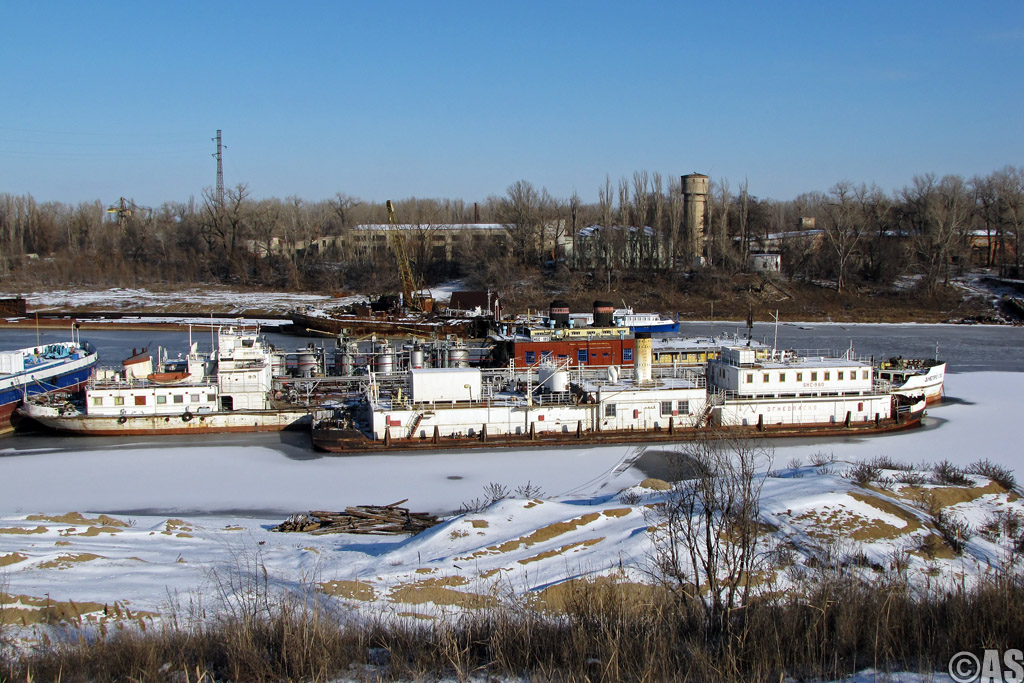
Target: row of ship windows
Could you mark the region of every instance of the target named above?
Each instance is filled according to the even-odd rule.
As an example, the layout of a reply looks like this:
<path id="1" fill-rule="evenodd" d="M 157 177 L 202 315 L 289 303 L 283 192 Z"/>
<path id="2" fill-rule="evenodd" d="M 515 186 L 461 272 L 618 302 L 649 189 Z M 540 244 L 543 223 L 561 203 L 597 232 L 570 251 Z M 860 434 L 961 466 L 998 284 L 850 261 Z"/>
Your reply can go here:
<path id="1" fill-rule="evenodd" d="M 577 349 L 577 362 L 582 364 L 588 362 L 588 350 L 584 348 Z M 622 358 L 623 362 L 629 362 L 633 360 L 633 349 L 625 347 L 622 351 Z M 524 361 L 528 364 L 532 364 L 536 362 L 536 351 L 525 351 Z M 541 361 L 552 361 L 552 351 L 546 350 L 541 350 Z M 565 360 L 569 356 L 565 354 L 560 354 L 556 357 L 560 360 Z M 597 352 L 590 352 L 589 357 L 597 358 L 599 354 Z M 606 358 L 610 356 L 609 352 L 605 352 L 600 355 Z"/>
<path id="2" fill-rule="evenodd" d="M 660 414 L 664 417 L 676 415 L 689 415 L 689 400 L 670 401 L 660 401 Z M 615 417 L 617 413 L 616 403 L 605 403 L 604 417 Z"/>
<path id="3" fill-rule="evenodd" d="M 107 405 L 121 406 L 125 405 L 125 396 L 106 397 L 92 396 L 92 405 L 96 407 Z M 173 404 L 202 403 L 202 394 L 191 394 L 189 395 L 172 395 L 172 402 Z M 148 405 L 148 395 L 135 395 L 133 404 L 137 406 L 143 406 Z M 164 395 L 157 395 L 155 398 L 155 405 L 168 404 L 168 396 Z M 206 401 L 211 403 L 216 402 L 216 395 L 206 395 Z M 112 403 L 106 403 L 106 398 L 112 398 Z"/>
<path id="4" fill-rule="evenodd" d="M 819 372 L 813 371 L 809 373 L 810 377 L 809 381 L 814 382 L 818 381 Z M 846 377 L 846 371 L 837 371 L 837 380 L 842 382 Z M 746 373 L 746 383 L 751 384 L 754 382 L 754 373 Z M 781 371 L 778 376 L 778 381 L 783 382 L 787 381 L 787 373 Z M 823 381 L 831 381 L 831 371 L 823 371 Z M 849 380 L 854 381 L 857 379 L 857 371 L 852 369 L 849 373 Z M 804 381 L 804 372 L 796 372 L 796 381 L 800 382 Z M 763 383 L 770 383 L 770 373 L 763 373 L 762 377 Z M 869 370 L 861 370 L 863 380 L 869 379 Z M 720 376 L 725 377 L 724 369 L 720 371 Z"/>

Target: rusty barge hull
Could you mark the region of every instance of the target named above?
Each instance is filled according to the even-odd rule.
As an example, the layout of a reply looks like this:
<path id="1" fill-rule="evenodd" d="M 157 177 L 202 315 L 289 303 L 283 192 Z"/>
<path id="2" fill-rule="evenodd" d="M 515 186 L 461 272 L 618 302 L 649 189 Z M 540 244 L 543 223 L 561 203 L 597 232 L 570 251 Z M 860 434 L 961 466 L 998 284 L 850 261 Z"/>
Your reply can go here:
<path id="1" fill-rule="evenodd" d="M 428 337 L 439 337 L 454 335 L 461 337 L 476 338 L 487 336 L 487 321 L 480 319 L 421 319 L 390 316 L 372 317 L 345 316 L 329 317 L 304 315 L 300 313 L 292 313 L 290 317 L 293 332 L 300 334 L 344 335 L 355 337 L 376 334 L 382 336 L 405 336 L 410 334 Z"/>
<path id="2" fill-rule="evenodd" d="M 61 433 L 88 436 L 143 436 L 197 434 L 267 432 L 301 429 L 309 429 L 312 419 L 309 410 L 269 410 L 264 411 L 220 413 L 172 415 L 126 416 L 119 417 L 59 416 L 52 417 L 34 416 L 30 418 L 48 429 Z"/>
<path id="3" fill-rule="evenodd" d="M 435 433 L 433 437 L 373 440 L 354 429 L 314 428 L 312 434 L 313 448 L 322 452 L 356 455 L 379 453 L 422 452 L 471 449 L 524 448 L 539 448 L 560 446 L 679 443 L 703 439 L 825 437 L 854 436 L 890 433 L 914 429 L 922 425 L 923 412 L 900 419 L 887 418 L 877 422 L 845 424 L 840 423 L 759 425 L 723 427 L 699 427 L 644 430 L 554 432 L 488 436 L 485 429 L 475 436 L 441 436 Z"/>

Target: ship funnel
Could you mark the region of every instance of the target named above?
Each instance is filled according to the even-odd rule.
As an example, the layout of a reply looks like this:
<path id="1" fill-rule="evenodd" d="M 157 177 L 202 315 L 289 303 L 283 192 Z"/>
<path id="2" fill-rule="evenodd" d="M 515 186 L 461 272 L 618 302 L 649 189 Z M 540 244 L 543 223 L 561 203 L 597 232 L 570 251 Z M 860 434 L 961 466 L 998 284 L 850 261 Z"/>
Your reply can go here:
<path id="1" fill-rule="evenodd" d="M 613 324 L 614 304 L 609 302 L 597 300 L 593 304 L 593 327 L 611 327 Z"/>
<path id="2" fill-rule="evenodd" d="M 635 375 L 637 383 L 648 383 L 652 381 L 652 367 L 653 361 L 651 333 L 636 333 L 635 338 Z"/>
<path id="3" fill-rule="evenodd" d="M 567 302 L 560 300 L 555 300 L 551 302 L 549 309 L 549 318 L 554 328 L 565 328 L 569 327 L 570 313 L 570 307 Z"/>

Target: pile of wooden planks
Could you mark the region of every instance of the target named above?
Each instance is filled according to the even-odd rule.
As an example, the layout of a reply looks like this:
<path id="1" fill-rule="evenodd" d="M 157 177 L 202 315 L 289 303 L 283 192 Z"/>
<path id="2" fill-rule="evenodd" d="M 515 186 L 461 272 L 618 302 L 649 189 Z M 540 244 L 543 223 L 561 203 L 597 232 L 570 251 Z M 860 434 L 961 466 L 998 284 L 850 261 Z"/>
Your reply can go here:
<path id="1" fill-rule="evenodd" d="M 313 534 L 346 533 L 363 534 L 394 534 L 417 533 L 438 524 L 440 520 L 435 516 L 424 513 L 413 513 L 406 508 L 398 507 L 408 499 L 404 499 L 395 503 L 382 506 L 356 506 L 348 507 L 343 511 L 311 511 L 307 514 L 295 514 L 270 530 L 284 532 L 307 532 Z"/>

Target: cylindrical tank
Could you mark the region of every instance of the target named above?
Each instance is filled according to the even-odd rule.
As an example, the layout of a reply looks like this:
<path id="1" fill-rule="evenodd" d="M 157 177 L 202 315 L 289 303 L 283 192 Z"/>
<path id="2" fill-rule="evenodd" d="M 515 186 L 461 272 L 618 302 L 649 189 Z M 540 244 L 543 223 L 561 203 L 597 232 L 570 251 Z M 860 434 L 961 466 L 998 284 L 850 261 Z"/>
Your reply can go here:
<path id="1" fill-rule="evenodd" d="M 568 391 L 569 387 L 569 373 L 564 369 L 549 365 L 541 365 L 538 369 L 538 385 L 543 391 L 556 392 L 561 392 Z"/>
<path id="2" fill-rule="evenodd" d="M 424 351 L 418 344 L 413 346 L 410 352 L 410 369 L 420 369 L 424 367 Z"/>
<path id="3" fill-rule="evenodd" d="M 455 342 L 449 350 L 450 367 L 461 368 L 469 367 L 469 350 L 464 342 Z"/>
<path id="4" fill-rule="evenodd" d="M 285 355 L 282 353 L 273 353 L 271 359 L 272 375 L 275 377 L 281 377 L 287 375 Z"/>
<path id="5" fill-rule="evenodd" d="M 352 374 L 353 369 L 354 357 L 358 350 L 358 345 L 354 342 L 348 342 L 343 344 L 335 351 L 335 367 L 336 373 L 340 376 L 348 376 Z"/>
<path id="6" fill-rule="evenodd" d="M 549 309 L 549 318 L 554 328 L 565 328 L 569 326 L 570 312 L 570 308 L 567 302 L 560 300 L 555 300 L 551 302 Z"/>
<path id="7" fill-rule="evenodd" d="M 374 371 L 378 373 L 388 374 L 392 372 L 393 368 L 393 357 L 391 345 L 386 341 L 374 341 L 373 348 L 374 359 L 373 363 Z"/>
<path id="8" fill-rule="evenodd" d="M 316 354 L 312 353 L 299 353 L 297 359 L 297 372 L 298 376 L 308 378 L 318 374 L 318 362 Z"/>
<path id="9" fill-rule="evenodd" d="M 593 327 L 611 327 L 614 310 L 614 304 L 609 302 L 596 300 L 593 305 Z"/>

